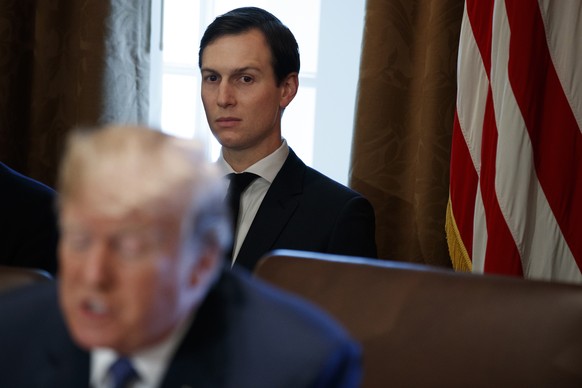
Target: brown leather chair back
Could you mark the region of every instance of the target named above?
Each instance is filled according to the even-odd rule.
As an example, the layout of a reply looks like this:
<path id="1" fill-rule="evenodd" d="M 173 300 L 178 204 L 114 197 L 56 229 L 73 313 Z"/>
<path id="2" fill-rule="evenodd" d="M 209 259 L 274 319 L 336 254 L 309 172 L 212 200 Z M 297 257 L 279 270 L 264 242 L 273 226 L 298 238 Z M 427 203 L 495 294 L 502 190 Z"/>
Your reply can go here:
<path id="1" fill-rule="evenodd" d="M 551 283 L 496 276 L 465 274 L 427 266 L 308 252 L 281 250 L 272 252 L 262 259 L 255 271 L 255 276 L 301 296 L 319 306 L 338 320 L 363 347 L 363 387 L 582 387 L 582 286 Z"/>
<path id="2" fill-rule="evenodd" d="M 53 279 L 51 275 L 47 272 L 39 269 L 20 267 L 4 266 L 0 266 L 0 293 L 8 291 L 15 288 L 43 281 L 49 281 Z"/>

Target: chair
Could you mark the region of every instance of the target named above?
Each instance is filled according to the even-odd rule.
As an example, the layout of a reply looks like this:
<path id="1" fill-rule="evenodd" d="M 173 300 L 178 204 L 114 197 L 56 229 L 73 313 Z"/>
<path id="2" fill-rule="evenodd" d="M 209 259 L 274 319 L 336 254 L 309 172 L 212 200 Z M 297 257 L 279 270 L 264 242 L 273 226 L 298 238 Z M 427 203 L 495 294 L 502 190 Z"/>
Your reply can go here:
<path id="1" fill-rule="evenodd" d="M 550 387 L 582 386 L 582 286 L 525 280 L 506 277 L 460 273 L 428 266 L 299 251 L 279 250 L 267 254 L 255 268 L 255 276 L 307 299 L 332 315 L 361 343 L 363 351 L 363 387 Z"/>
<path id="2" fill-rule="evenodd" d="M 53 278 L 48 272 L 38 269 L 22 267 L 17 267 L 0 265 L 0 293 L 8 291 L 15 288 L 38 282 L 47 281 L 51 281 Z"/>

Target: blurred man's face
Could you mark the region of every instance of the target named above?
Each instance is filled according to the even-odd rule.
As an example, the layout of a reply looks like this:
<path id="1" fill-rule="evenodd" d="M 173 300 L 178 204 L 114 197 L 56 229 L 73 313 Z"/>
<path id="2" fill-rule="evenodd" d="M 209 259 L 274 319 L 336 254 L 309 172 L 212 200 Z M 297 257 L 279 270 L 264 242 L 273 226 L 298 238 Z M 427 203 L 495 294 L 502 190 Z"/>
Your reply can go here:
<path id="1" fill-rule="evenodd" d="M 61 211 L 62 233 L 59 249 L 60 259 L 60 301 L 68 324 L 77 343 L 84 348 L 107 347 L 126 354 L 151 345 L 165 338 L 188 314 L 192 306 L 184 302 L 184 296 L 194 287 L 191 275 L 185 274 L 181 249 L 181 215 L 158 217 L 130 214 L 111 215 L 98 210 L 100 205 L 86 195 L 63 204 Z"/>
<path id="2" fill-rule="evenodd" d="M 297 88 L 297 74 L 290 75 L 281 85 L 277 85 L 272 64 L 272 54 L 263 35 L 259 30 L 254 29 L 247 32 L 235 35 L 228 35 L 218 38 L 204 49 L 201 60 L 201 73 L 202 77 L 201 96 L 209 125 L 215 137 L 226 150 L 243 151 L 259 155 L 268 154 L 281 145 L 281 130 L 280 123 L 282 111 L 292 100 Z"/>

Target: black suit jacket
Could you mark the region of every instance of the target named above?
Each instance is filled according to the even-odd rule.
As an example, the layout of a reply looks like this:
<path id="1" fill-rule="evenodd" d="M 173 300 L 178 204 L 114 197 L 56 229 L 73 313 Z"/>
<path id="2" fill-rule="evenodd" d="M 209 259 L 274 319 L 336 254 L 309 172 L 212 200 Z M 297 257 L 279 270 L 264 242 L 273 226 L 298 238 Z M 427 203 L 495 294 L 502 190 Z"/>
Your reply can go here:
<path id="1" fill-rule="evenodd" d="M 54 275 L 57 268 L 56 252 L 58 236 L 57 219 L 55 209 L 55 192 L 47 186 L 21 174 L 0 163 L 0 265 L 23 266 L 43 269 Z"/>
<path id="2" fill-rule="evenodd" d="M 191 326 L 173 358 L 163 379 L 162 387 L 219 387 L 247 388 L 358 387 L 361 372 L 359 347 L 350 340 L 342 329 L 321 313 L 305 303 L 271 288 L 236 271 L 224 271 L 199 309 Z M 0 387 L 42 387 L 75 388 L 88 386 L 90 355 L 73 343 L 67 331 L 57 303 L 56 286 L 43 284 L 18 290 L 0 298 Z"/>
<path id="3" fill-rule="evenodd" d="M 291 149 L 288 157 L 267 192 L 236 258 L 235 264 L 252 270 L 260 258 L 269 251 L 276 249 L 290 249 L 376 258 L 377 254 L 375 240 L 375 218 L 374 211 L 369 201 L 356 192 L 336 182 L 304 164 Z"/>

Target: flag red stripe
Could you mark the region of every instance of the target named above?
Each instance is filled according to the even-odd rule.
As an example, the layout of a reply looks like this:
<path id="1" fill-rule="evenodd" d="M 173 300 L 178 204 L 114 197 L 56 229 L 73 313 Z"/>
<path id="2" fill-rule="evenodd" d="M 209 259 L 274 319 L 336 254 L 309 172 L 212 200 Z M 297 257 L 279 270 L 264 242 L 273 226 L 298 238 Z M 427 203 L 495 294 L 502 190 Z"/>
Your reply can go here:
<path id="1" fill-rule="evenodd" d="M 488 77 L 490 80 L 491 60 L 491 34 L 494 5 L 494 0 L 467 0 L 465 5 L 468 18 L 470 22 L 477 45 L 481 54 L 481 58 Z"/>
<path id="2" fill-rule="evenodd" d="M 469 152 L 467 144 L 463 136 L 459 122 L 457 113 L 455 112 L 451 151 L 450 188 L 451 205 L 456 224 L 461 238 L 470 257 L 472 257 L 473 223 L 476 193 L 478 182 L 478 176 Z"/>
<path id="3" fill-rule="evenodd" d="M 491 88 L 489 87 L 486 104 L 482 138 L 480 184 L 488 234 L 486 250 L 484 272 L 510 274 L 523 276 L 520 256 L 517 247 L 501 211 L 495 189 L 495 184 L 497 145 L 498 136 L 493 105 Z M 470 21 L 475 39 L 480 52 L 487 76 L 490 81 L 491 68 L 492 22 L 494 6 L 494 1 L 466 0 L 467 14 Z"/>
<path id="4" fill-rule="evenodd" d="M 510 82 L 530 137 L 534 155 L 534 162 L 538 179 L 559 226 L 578 265 L 582 270 L 582 223 L 578 220 L 582 219 L 582 135 L 570 106 L 562 88 L 548 50 L 544 26 L 537 1 L 506 0 L 508 20 L 511 30 L 509 73 Z"/>

